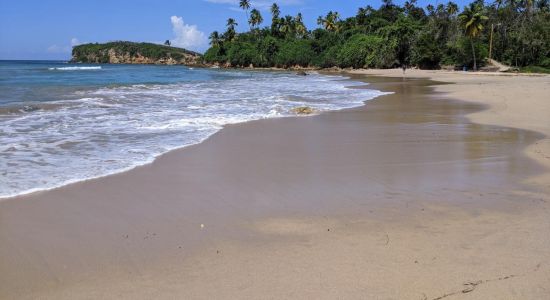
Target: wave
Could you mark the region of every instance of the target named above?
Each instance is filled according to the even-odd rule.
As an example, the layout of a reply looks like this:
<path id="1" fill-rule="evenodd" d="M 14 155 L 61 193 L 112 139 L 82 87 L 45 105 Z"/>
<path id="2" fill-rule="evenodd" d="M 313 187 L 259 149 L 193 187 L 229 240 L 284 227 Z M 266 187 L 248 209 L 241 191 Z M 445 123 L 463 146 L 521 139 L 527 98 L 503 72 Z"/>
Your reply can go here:
<path id="1" fill-rule="evenodd" d="M 86 67 L 56 67 L 48 68 L 48 70 L 52 70 L 67 71 L 87 70 L 100 70 L 103 68 L 100 66 L 90 66 Z"/>
<path id="2" fill-rule="evenodd" d="M 0 199 L 58 187 L 71 183 L 121 172 L 152 162 L 157 156 L 172 150 L 199 143 L 227 125 L 261 119 L 294 116 L 293 107 L 308 106 L 317 111 L 337 110 L 359 106 L 366 100 L 372 99 L 385 93 L 370 89 L 351 89 L 347 87 L 365 84 L 347 80 L 343 77 L 313 74 L 306 77 L 298 77 L 293 74 L 234 72 L 209 71 L 209 80 L 189 81 L 173 84 L 137 84 L 129 86 L 108 86 L 92 87 L 56 94 L 59 100 L 48 102 L 49 108 L 45 109 L 44 105 L 25 109 L 24 113 L 4 115 L 0 123 L 0 135 L 4 143 L 0 146 Z"/>

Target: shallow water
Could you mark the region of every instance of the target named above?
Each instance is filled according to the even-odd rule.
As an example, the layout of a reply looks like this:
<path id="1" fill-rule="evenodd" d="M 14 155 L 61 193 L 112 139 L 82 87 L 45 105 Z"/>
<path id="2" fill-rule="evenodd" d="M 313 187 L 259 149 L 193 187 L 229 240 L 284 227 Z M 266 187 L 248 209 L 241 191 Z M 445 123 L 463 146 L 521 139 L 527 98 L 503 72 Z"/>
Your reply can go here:
<path id="1" fill-rule="evenodd" d="M 120 65 L 71 65 L 64 62 L 42 61 L 0 61 L 0 198 L 56 187 L 69 183 L 119 172 L 151 162 L 157 156 L 173 149 L 199 143 L 226 125 L 258 119 L 290 116 L 293 107 L 310 106 L 320 111 L 335 110 L 357 106 L 384 93 L 371 89 L 352 90 L 346 87 L 363 84 L 350 81 L 341 76 L 314 75 L 303 77 L 287 72 L 259 72 L 205 69 L 192 69 L 180 66 Z"/>

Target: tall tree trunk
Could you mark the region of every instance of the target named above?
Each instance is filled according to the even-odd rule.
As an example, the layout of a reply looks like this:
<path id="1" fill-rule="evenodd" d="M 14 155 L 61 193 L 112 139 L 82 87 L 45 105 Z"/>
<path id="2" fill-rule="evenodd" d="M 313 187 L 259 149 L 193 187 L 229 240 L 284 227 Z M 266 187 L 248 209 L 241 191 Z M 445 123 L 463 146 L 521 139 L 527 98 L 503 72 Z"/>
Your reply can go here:
<path id="1" fill-rule="evenodd" d="M 250 19 L 250 15 L 247 8 L 246 11 L 247 21 L 249 24 L 249 28 L 251 32 L 252 30 L 252 26 L 250 22 L 249 23 Z"/>
<path id="2" fill-rule="evenodd" d="M 494 27 L 494 23 L 492 23 L 491 26 L 490 38 L 489 51 L 489 60 L 493 59 L 492 58 L 493 41 L 493 35 Z"/>
<path id="3" fill-rule="evenodd" d="M 470 37 L 472 51 L 474 64 L 473 66 L 473 70 L 476 71 L 477 71 L 476 57 L 475 52 L 474 42 L 473 38 Z"/>

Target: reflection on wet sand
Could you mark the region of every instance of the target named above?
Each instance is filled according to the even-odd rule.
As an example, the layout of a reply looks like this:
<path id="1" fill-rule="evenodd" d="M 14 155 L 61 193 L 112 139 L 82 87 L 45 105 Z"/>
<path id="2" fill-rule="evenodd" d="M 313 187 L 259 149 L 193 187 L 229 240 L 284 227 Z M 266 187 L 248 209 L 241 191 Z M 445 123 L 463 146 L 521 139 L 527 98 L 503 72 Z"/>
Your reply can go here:
<path id="1" fill-rule="evenodd" d="M 328 297 L 330 290 L 349 291 L 351 297 L 364 294 L 366 288 L 372 297 L 384 295 L 390 298 L 411 298 L 422 294 L 437 295 L 453 289 L 465 279 L 490 279 L 504 273 L 520 271 L 501 267 L 509 264 L 531 270 L 545 245 L 526 244 L 530 238 L 517 232 L 537 232 L 534 224 L 521 221 L 508 222 L 507 214 L 518 213 L 530 207 L 529 197 L 516 194 L 536 190 L 521 183 L 523 179 L 541 172 L 542 168 L 522 154 L 523 148 L 540 138 L 541 134 L 517 129 L 473 124 L 464 115 L 484 108 L 479 105 L 448 99 L 433 92 L 428 80 L 369 78 L 372 87 L 396 93 L 376 98 L 360 108 L 322 114 L 314 117 L 265 120 L 229 126 L 201 144 L 163 155 L 152 164 L 121 174 L 75 184 L 51 191 L 20 197 L 0 203 L 0 267 L 1 297 L 9 298 L 22 293 L 60 299 L 83 295 L 105 296 L 122 291 L 128 297 L 202 295 L 235 297 L 260 295 L 262 291 L 285 298 L 289 289 L 303 292 L 306 286 L 313 296 Z M 524 246 L 529 256 L 516 257 L 510 243 Z M 322 278 L 334 285 L 318 285 Z"/>

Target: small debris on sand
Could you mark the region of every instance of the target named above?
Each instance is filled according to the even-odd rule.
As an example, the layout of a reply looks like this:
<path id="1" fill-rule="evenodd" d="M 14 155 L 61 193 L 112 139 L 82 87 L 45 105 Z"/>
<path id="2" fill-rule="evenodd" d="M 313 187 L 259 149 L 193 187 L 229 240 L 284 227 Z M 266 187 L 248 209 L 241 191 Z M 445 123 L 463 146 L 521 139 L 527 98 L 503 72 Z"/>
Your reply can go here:
<path id="1" fill-rule="evenodd" d="M 307 106 L 303 106 L 301 107 L 297 107 L 292 109 L 291 111 L 296 114 L 301 115 L 307 115 L 312 114 L 316 111 L 312 108 Z"/>

